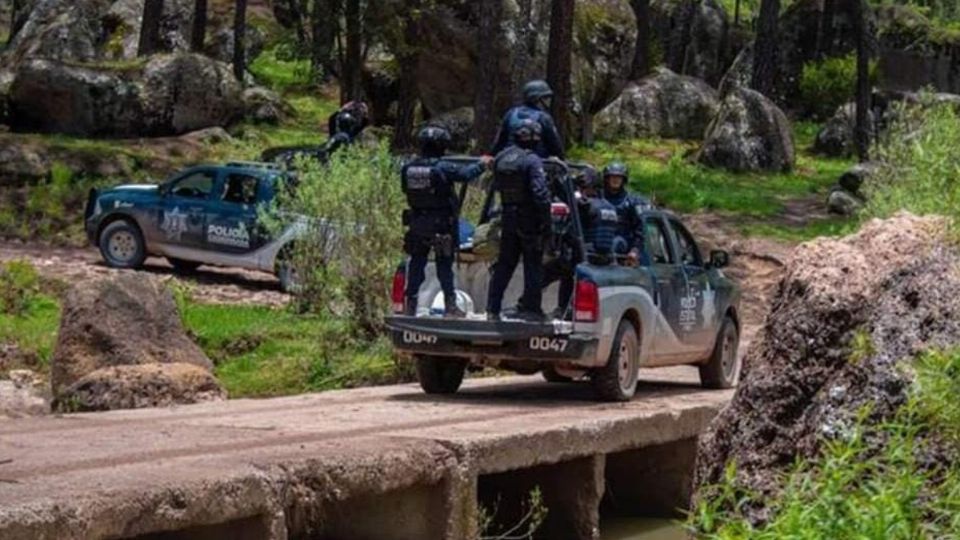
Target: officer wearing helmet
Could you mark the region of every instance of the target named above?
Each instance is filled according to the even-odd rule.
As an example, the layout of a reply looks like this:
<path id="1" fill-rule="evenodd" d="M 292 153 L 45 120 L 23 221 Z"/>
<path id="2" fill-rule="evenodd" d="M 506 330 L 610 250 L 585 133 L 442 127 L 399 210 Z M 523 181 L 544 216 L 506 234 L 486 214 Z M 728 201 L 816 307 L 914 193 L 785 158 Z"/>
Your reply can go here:
<path id="1" fill-rule="evenodd" d="M 553 93 L 549 85 L 543 80 L 535 80 L 527 83 L 523 89 L 523 104 L 513 107 L 505 114 L 492 150 L 493 155 L 498 154 L 514 142 L 514 134 L 524 120 L 532 120 L 541 125 L 541 139 L 531 150 L 541 158 L 556 157 L 563 160 L 565 156 L 563 144 L 552 117 L 548 112 L 553 97 Z"/>
<path id="2" fill-rule="evenodd" d="M 523 294 L 517 307 L 518 317 L 530 320 L 539 320 L 543 318 L 541 289 L 543 266 L 544 237 L 550 225 L 550 213 L 551 197 L 547 184 L 542 159 L 533 151 L 541 141 L 542 127 L 536 120 L 524 119 L 518 123 L 511 136 L 512 143 L 496 156 L 494 164 L 494 188 L 499 193 L 502 208 L 500 249 L 491 280 L 487 305 L 488 319 L 495 320 L 500 318 L 504 293 L 522 257 L 524 276 Z"/>
<path id="3" fill-rule="evenodd" d="M 456 306 L 453 269 L 455 253 L 459 243 L 458 216 L 459 206 L 453 184 L 459 182 L 468 182 L 480 176 L 491 164 L 493 158 L 485 157 L 477 164 L 461 166 L 442 160 L 451 139 L 450 133 L 443 127 L 427 126 L 419 132 L 420 156 L 404 166 L 401 172 L 402 189 L 407 199 L 409 209 L 404 216 L 404 222 L 407 227 L 404 243 L 405 252 L 410 255 L 407 272 L 407 279 L 405 311 L 407 315 L 416 315 L 419 291 L 425 277 L 425 269 L 430 251 L 434 251 L 436 271 L 443 292 L 445 304 L 445 315 L 451 317 L 462 317 L 466 314 Z"/>
<path id="4" fill-rule="evenodd" d="M 600 178 L 595 170 L 589 170 L 576 177 L 578 211 L 581 221 L 587 258 L 594 264 L 601 265 L 611 264 L 614 260 L 613 253 L 614 241 L 618 224 L 618 215 L 614 206 L 603 198 Z M 572 257 L 574 249 L 564 250 L 565 256 L 559 257 L 545 265 L 544 289 L 556 281 L 560 282 L 557 305 L 552 318 L 563 318 L 567 314 L 574 287 L 575 262 Z"/>
<path id="5" fill-rule="evenodd" d="M 645 251 L 644 240 L 644 228 L 641 214 L 652 207 L 651 202 L 646 198 L 629 193 L 626 186 L 629 179 L 629 172 L 626 164 L 615 162 L 606 166 L 603 172 L 604 186 L 604 197 L 616 208 L 618 219 L 617 236 L 614 249 L 617 254 L 626 255 L 630 264 L 639 264 Z"/>

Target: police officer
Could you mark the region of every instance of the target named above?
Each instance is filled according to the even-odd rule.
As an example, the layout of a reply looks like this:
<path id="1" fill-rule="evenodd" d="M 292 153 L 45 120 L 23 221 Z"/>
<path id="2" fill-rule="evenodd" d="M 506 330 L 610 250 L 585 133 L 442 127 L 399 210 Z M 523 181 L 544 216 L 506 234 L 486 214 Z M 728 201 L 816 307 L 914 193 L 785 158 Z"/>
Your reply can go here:
<path id="1" fill-rule="evenodd" d="M 499 192 L 502 206 L 502 230 L 499 253 L 490 284 L 487 308 L 488 318 L 495 320 L 500 318 L 503 296 L 521 257 L 523 261 L 524 277 L 524 290 L 518 306 L 518 317 L 531 320 L 542 320 L 542 264 L 544 237 L 550 225 L 550 211 L 551 199 L 541 158 L 533 150 L 541 140 L 542 126 L 534 120 L 526 119 L 519 122 L 512 135 L 513 143 L 496 156 L 494 167 L 495 177 L 495 189 Z"/>
<path id="2" fill-rule="evenodd" d="M 342 111 L 337 113 L 333 119 L 334 130 L 331 132 L 331 136 L 322 148 L 321 152 L 328 157 L 342 147 L 352 144 L 362 129 L 362 121 L 352 113 L 348 111 Z"/>
<path id="3" fill-rule="evenodd" d="M 641 196 L 630 194 L 626 187 L 629 177 L 628 168 L 623 163 L 613 162 L 604 168 L 603 174 L 604 182 L 604 196 L 616 209 L 618 216 L 618 224 L 615 251 L 617 255 L 626 255 L 629 264 L 634 265 L 639 264 L 645 252 L 644 237 L 644 227 L 642 219 L 642 213 L 653 206 L 649 200 Z"/>
<path id="4" fill-rule="evenodd" d="M 441 160 L 450 142 L 451 136 L 445 128 L 430 126 L 420 131 L 418 137 L 421 153 L 419 157 L 403 167 L 401 174 L 402 187 L 410 208 L 403 219 L 408 227 L 404 242 L 405 251 L 410 255 L 407 276 L 405 312 L 415 316 L 420 288 L 425 278 L 425 269 L 430 251 L 434 250 L 436 271 L 444 296 L 446 317 L 462 317 L 466 314 L 456 306 L 453 269 L 454 256 L 459 243 L 458 201 L 452 185 L 456 182 L 467 182 L 479 177 L 492 162 L 492 158 L 484 156 L 478 164 L 461 166 Z"/>
<path id="5" fill-rule="evenodd" d="M 494 155 L 499 154 L 511 144 L 516 142 L 513 135 L 524 120 L 532 120 L 540 124 L 542 132 L 540 141 L 535 144 L 531 150 L 541 158 L 556 157 L 563 160 L 565 156 L 562 140 L 558 132 L 553 118 L 547 111 L 550 107 L 553 96 L 551 88 L 545 81 L 536 80 L 527 83 L 523 89 L 523 104 L 519 105 L 508 110 L 503 119 L 492 151 Z"/>

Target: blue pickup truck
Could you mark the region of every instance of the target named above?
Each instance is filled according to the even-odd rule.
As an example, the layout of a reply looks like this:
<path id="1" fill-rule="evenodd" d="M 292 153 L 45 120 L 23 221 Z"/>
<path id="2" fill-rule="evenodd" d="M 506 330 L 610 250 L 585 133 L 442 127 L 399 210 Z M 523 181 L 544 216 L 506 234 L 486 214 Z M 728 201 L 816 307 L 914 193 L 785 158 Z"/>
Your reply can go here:
<path id="1" fill-rule="evenodd" d="M 177 271 L 190 272 L 202 265 L 248 268 L 274 273 L 286 291 L 295 285 L 295 272 L 284 260 L 293 242 L 306 228 L 303 218 L 290 219 L 285 229 L 279 234 L 270 234 L 260 221 L 261 211 L 274 200 L 279 191 L 291 185 L 293 179 L 277 166 L 259 163 L 234 162 L 221 165 L 205 165 L 188 168 L 159 184 L 132 184 L 90 192 L 85 213 L 85 228 L 89 241 L 98 248 L 107 265 L 117 268 L 139 268 L 147 256 L 166 257 Z"/>

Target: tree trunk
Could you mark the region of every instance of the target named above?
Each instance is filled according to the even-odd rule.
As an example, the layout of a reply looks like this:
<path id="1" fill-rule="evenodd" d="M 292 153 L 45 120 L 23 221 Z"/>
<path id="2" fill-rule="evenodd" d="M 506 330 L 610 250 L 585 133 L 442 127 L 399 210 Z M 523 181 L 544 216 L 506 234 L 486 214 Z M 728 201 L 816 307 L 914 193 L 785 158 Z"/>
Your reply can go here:
<path id="1" fill-rule="evenodd" d="M 488 1 L 479 3 L 478 64 L 474 102 L 475 117 L 474 122 L 474 133 L 478 147 L 485 148 L 494 141 L 498 127 L 496 100 L 497 88 L 500 82 L 499 75 L 499 56 L 497 52 L 497 46 L 500 41 L 500 27 L 502 15 L 502 3 L 498 1 Z"/>
<path id="2" fill-rule="evenodd" d="M 163 0 L 145 0 L 142 17 L 140 33 L 138 45 L 138 56 L 146 56 L 158 52 L 160 48 L 160 24 L 163 12 Z"/>
<path id="3" fill-rule="evenodd" d="M 203 50 L 205 41 L 207 21 L 207 0 L 195 0 L 192 29 L 191 38 L 191 51 L 200 52 Z"/>
<path id="4" fill-rule="evenodd" d="M 777 65 L 777 30 L 780 7 L 780 0 L 762 0 L 760 9 L 757 33 L 755 44 L 755 54 L 751 86 L 755 90 L 767 96 L 772 98 L 774 90 Z"/>
<path id="5" fill-rule="evenodd" d="M 361 19 L 360 0 L 346 0 L 345 7 L 346 41 L 345 61 L 341 69 L 342 73 L 341 81 L 342 85 L 341 99 L 343 102 L 362 99 L 362 90 L 361 79 L 363 63 L 362 54 L 363 29 Z"/>
<path id="6" fill-rule="evenodd" d="M 631 80 L 637 80 L 648 74 L 650 67 L 650 17 L 649 0 L 631 0 L 630 4 L 635 16 L 637 24 L 637 37 L 634 56 L 630 76 Z"/>
<path id="7" fill-rule="evenodd" d="M 340 10 L 340 0 L 314 0 L 312 16 L 312 67 L 317 78 L 321 80 L 326 80 L 332 75 L 336 74 L 334 55 L 335 42 Z"/>
<path id="8" fill-rule="evenodd" d="M 824 0 L 823 7 L 823 11 L 821 15 L 821 20 L 819 42 L 817 46 L 817 57 L 821 59 L 831 54 L 833 49 L 834 33 L 834 27 L 836 7 L 836 0 Z"/>
<path id="9" fill-rule="evenodd" d="M 572 99 L 571 75 L 572 67 L 573 26 L 575 5 L 574 0 L 552 0 L 551 22 L 547 66 L 547 80 L 554 92 L 552 111 L 559 133 L 564 141 L 569 140 L 570 130 L 570 121 L 568 113 Z"/>
<path id="10" fill-rule="evenodd" d="M 403 23 L 404 43 L 398 56 L 399 70 L 397 115 L 391 147 L 396 151 L 406 151 L 414 148 L 413 131 L 418 94 L 417 83 L 417 71 L 419 59 L 419 22 L 417 13 L 421 0 L 406 0 L 407 8 Z"/>
<path id="11" fill-rule="evenodd" d="M 246 16 L 247 0 L 236 0 L 235 12 L 234 31 L 233 72 L 242 85 L 243 83 L 246 66 L 245 50 Z"/>
<path id="12" fill-rule="evenodd" d="M 870 56 L 867 24 L 866 17 L 867 8 L 864 4 L 865 0 L 853 0 L 852 15 L 855 28 L 857 47 L 856 111 L 855 132 L 855 142 L 857 155 L 861 163 L 869 160 L 870 131 L 869 124 L 869 114 L 871 103 L 871 92 L 869 76 L 869 64 Z"/>
<path id="13" fill-rule="evenodd" d="M 734 18 L 733 23 L 734 27 L 739 27 L 740 23 L 741 13 L 741 0 L 735 0 L 734 14 Z"/>
<path id="14" fill-rule="evenodd" d="M 307 38 L 306 29 L 304 25 L 305 11 L 303 7 L 298 0 L 286 0 L 287 9 L 288 9 L 292 24 L 296 33 L 298 47 L 307 47 Z"/>

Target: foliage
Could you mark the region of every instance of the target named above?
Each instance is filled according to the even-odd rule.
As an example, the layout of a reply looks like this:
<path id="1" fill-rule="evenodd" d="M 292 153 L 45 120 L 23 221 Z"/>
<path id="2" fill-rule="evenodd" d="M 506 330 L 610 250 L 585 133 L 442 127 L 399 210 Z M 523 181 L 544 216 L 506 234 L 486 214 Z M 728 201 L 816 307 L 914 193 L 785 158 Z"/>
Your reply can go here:
<path id="1" fill-rule="evenodd" d="M 297 271 L 300 285 L 296 295 L 298 308 L 305 312 L 348 316 L 356 330 L 369 336 L 376 335 L 381 328 L 383 315 L 387 312 L 392 274 L 401 255 L 402 231 L 400 219 L 405 204 L 397 177 L 396 164 L 385 146 L 372 150 L 355 146 L 337 152 L 326 165 L 307 160 L 299 163 L 296 188 L 278 197 L 278 205 L 265 216 L 265 222 L 275 231 L 282 229 L 293 218 L 306 232 L 288 255 L 290 263 Z M 306 216 L 305 220 L 290 216 Z"/>
<path id="2" fill-rule="evenodd" d="M 41 368 L 47 365 L 52 354 L 58 333 L 60 313 L 59 304 L 54 297 L 41 293 L 32 297 L 29 303 L 29 307 L 20 314 L 8 314 L 0 312 L 0 344 L 11 343 L 16 345 L 22 352 L 38 358 L 41 364 Z"/>
<path id="3" fill-rule="evenodd" d="M 832 57 L 816 62 L 804 64 L 799 83 L 801 106 L 812 117 L 823 120 L 832 116 L 838 107 L 853 99 L 857 74 L 856 55 L 851 54 L 844 57 Z M 876 62 L 871 62 L 870 69 L 871 84 L 875 84 L 877 77 Z"/>
<path id="4" fill-rule="evenodd" d="M 311 66 L 309 60 L 298 58 L 290 43 L 284 41 L 264 51 L 250 64 L 249 68 L 257 80 L 277 91 L 287 90 L 292 88 L 308 86 L 311 82 Z"/>
<path id="5" fill-rule="evenodd" d="M 742 510 L 752 503 L 753 497 L 734 486 L 733 464 L 729 468 L 725 481 L 701 494 L 702 503 L 690 517 L 689 525 L 701 538 L 720 539 L 840 538 L 914 539 L 919 538 L 956 538 L 960 532 L 960 465 L 954 458 L 960 450 L 960 407 L 954 397 L 960 388 L 960 351 L 924 354 L 915 364 L 916 377 L 908 403 L 891 419 L 878 425 L 866 425 L 864 413 L 859 423 L 842 438 L 825 441 L 820 458 L 799 464 L 786 480 L 784 490 L 772 506 L 771 518 L 767 524 L 753 525 L 745 519 Z"/>
<path id="6" fill-rule="evenodd" d="M 478 510 L 478 522 L 481 533 L 481 540 L 522 540 L 531 539 L 544 522 L 548 513 L 548 509 L 545 505 L 540 487 L 536 486 L 530 492 L 525 507 L 525 512 L 518 522 L 505 531 L 494 531 L 497 527 L 495 522 L 498 510 L 496 506 L 491 510 L 481 504 Z"/>
<path id="7" fill-rule="evenodd" d="M 901 210 L 907 210 L 917 214 L 943 214 L 955 219 L 960 216 L 960 155 L 956 150 L 960 145 L 960 118 L 952 106 L 931 104 L 931 96 L 924 96 L 925 105 L 900 108 L 898 117 L 882 140 L 873 150 L 873 157 L 880 163 L 877 172 L 863 188 L 868 201 L 864 213 L 865 218 L 890 216 Z"/>
<path id="8" fill-rule="evenodd" d="M 40 278 L 38 272 L 27 260 L 13 260 L 3 263 L 0 267 L 0 313 L 9 315 L 22 316 L 26 314 L 36 300 L 40 292 Z"/>

